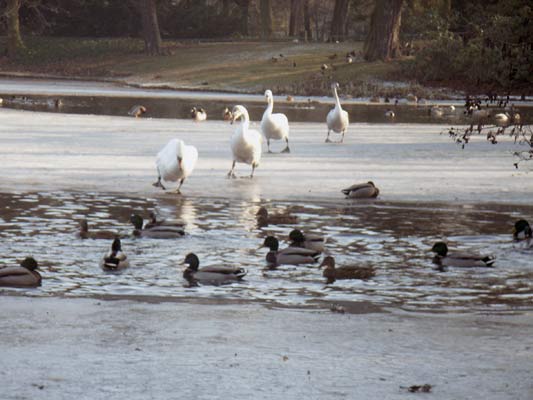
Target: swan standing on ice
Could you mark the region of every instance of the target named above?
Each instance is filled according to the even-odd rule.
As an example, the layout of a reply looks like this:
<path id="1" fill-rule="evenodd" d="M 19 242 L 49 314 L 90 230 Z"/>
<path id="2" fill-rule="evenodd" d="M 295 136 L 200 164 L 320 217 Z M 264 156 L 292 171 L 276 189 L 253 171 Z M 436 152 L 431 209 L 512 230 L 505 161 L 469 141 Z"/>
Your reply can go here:
<path id="1" fill-rule="evenodd" d="M 272 92 L 266 89 L 265 94 L 268 104 L 268 105 L 263 115 L 261 123 L 261 130 L 266 138 L 267 142 L 268 152 L 271 153 L 270 146 L 270 139 L 279 140 L 284 139 L 286 142 L 286 148 L 280 153 L 290 153 L 289 144 L 289 123 L 285 114 L 279 113 L 272 114 L 274 101 Z"/>
<path id="2" fill-rule="evenodd" d="M 327 121 L 328 133 L 325 142 L 328 143 L 332 141 L 329 139 L 330 131 L 332 130 L 336 133 L 342 133 L 342 137 L 339 143 L 342 143 L 344 138 L 345 133 L 349 124 L 349 117 L 347 112 L 342 109 L 339 98 L 337 92 L 339 85 L 338 83 L 333 83 L 331 87 L 332 88 L 336 103 L 335 108 L 330 111 L 327 116 Z"/>
<path id="3" fill-rule="evenodd" d="M 235 131 L 231 138 L 230 144 L 233 155 L 233 162 L 232 167 L 227 176 L 230 177 L 235 178 L 234 170 L 237 161 L 238 162 L 249 164 L 252 166 L 252 172 L 249 178 L 253 178 L 254 170 L 259 164 L 261 157 L 261 148 L 262 138 L 259 132 L 249 129 L 249 115 L 245 107 L 241 105 L 236 105 L 232 111 L 232 118 L 231 123 L 240 118 L 242 121 Z"/>
<path id="4" fill-rule="evenodd" d="M 192 173 L 198 158 L 198 153 L 196 148 L 190 145 L 186 145 L 182 140 L 176 139 L 171 139 L 168 143 L 157 155 L 156 163 L 158 174 L 158 180 L 152 185 L 156 187 L 161 187 L 164 191 L 166 189 L 161 182 L 162 180 L 174 182 L 179 180 L 180 182 L 178 187 L 174 193 L 180 193 L 180 189 L 186 178 Z"/>

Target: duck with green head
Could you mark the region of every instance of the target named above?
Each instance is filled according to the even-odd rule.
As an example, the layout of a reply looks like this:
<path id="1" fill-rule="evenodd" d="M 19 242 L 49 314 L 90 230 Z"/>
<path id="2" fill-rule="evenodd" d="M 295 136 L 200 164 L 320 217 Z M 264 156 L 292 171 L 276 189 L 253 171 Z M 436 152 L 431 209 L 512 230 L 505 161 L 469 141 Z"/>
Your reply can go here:
<path id="1" fill-rule="evenodd" d="M 293 265 L 312 264 L 317 262 L 321 252 L 301 247 L 290 247 L 280 250 L 279 249 L 279 243 L 278 239 L 272 236 L 267 236 L 264 241 L 262 247 L 266 247 L 270 249 L 266 256 L 267 265 L 273 269 L 280 265 Z"/>
<path id="2" fill-rule="evenodd" d="M 328 256 L 324 258 L 324 259 L 320 267 L 325 267 L 323 272 L 323 276 L 327 279 L 327 284 L 333 283 L 337 280 L 358 279 L 362 280 L 366 280 L 371 278 L 375 276 L 375 272 L 373 268 L 369 267 L 348 266 L 338 267 L 335 266 L 335 260 L 333 256 Z"/>
<path id="3" fill-rule="evenodd" d="M 485 256 L 474 253 L 449 253 L 447 244 L 443 242 L 436 242 L 433 246 L 431 250 L 436 254 L 433 259 L 433 261 L 439 268 L 441 270 L 446 267 L 492 267 L 495 260 L 493 256 Z"/>
<path id="4" fill-rule="evenodd" d="M 150 222 L 143 226 L 143 219 L 140 215 L 136 214 L 132 214 L 130 217 L 130 221 L 134 226 L 133 235 L 137 237 L 143 237 L 161 239 L 173 239 L 182 237 L 185 233 L 182 225 L 167 225 L 163 224 L 159 225 L 155 225 Z"/>
<path id="5" fill-rule="evenodd" d="M 115 238 L 112 244 L 110 251 L 104 255 L 102 259 L 100 264 L 102 269 L 108 271 L 115 271 L 122 270 L 126 268 L 130 265 L 126 255 L 122 250 L 120 238 Z"/>
<path id="6" fill-rule="evenodd" d="M 513 235 L 513 239 L 514 241 L 523 243 L 526 248 L 533 247 L 533 231 L 527 220 L 521 219 L 514 224 Z"/>
<path id="7" fill-rule="evenodd" d="M 289 247 L 296 247 L 303 248 L 311 250 L 322 253 L 325 248 L 326 238 L 320 235 L 314 234 L 303 234 L 299 229 L 295 229 L 290 232 L 289 237 L 290 243 Z"/>
<path id="8" fill-rule="evenodd" d="M 26 257 L 20 264 L 20 266 L 5 267 L 0 269 L 0 286 L 5 287 L 28 288 L 41 286 L 42 278 L 39 272 L 37 271 L 38 265 L 37 261 L 32 257 Z"/>
<path id="9" fill-rule="evenodd" d="M 182 263 L 187 266 L 183 273 L 183 278 L 188 282 L 190 286 L 207 285 L 215 285 L 215 286 L 232 283 L 241 280 L 247 274 L 247 270 L 241 267 L 225 266 L 210 266 L 199 268 L 200 262 L 198 256 L 190 252 Z"/>

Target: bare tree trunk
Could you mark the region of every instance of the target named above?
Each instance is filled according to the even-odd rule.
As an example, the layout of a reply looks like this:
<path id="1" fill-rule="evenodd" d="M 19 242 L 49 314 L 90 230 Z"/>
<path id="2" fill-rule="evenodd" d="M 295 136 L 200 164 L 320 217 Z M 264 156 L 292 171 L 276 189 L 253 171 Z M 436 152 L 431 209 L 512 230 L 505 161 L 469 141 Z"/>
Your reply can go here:
<path id="1" fill-rule="evenodd" d="M 291 0 L 290 16 L 289 23 L 289 36 L 295 36 L 298 34 L 300 22 L 301 8 L 301 0 Z"/>
<path id="2" fill-rule="evenodd" d="M 312 40 L 312 35 L 311 22 L 309 6 L 309 0 L 304 0 L 303 8 L 304 14 L 304 27 L 306 35 L 306 40 Z"/>
<path id="3" fill-rule="evenodd" d="M 241 32 L 244 36 L 248 36 L 249 34 L 248 26 L 249 12 L 250 0 L 234 0 L 237 5 L 241 8 Z"/>
<path id="4" fill-rule="evenodd" d="M 161 55 L 161 45 L 162 43 L 159 29 L 156 4 L 155 0 L 139 0 L 137 2 L 141 16 L 142 22 L 142 34 L 145 44 L 145 52 L 150 55 Z"/>
<path id="5" fill-rule="evenodd" d="M 366 61 L 387 60 L 400 56 L 400 49 L 399 34 L 401 23 L 401 13 L 404 0 L 376 0 L 375 7 L 371 17 L 370 28 L 365 43 L 364 53 Z"/>
<path id="6" fill-rule="evenodd" d="M 260 0 L 260 4 L 261 26 L 261 35 L 264 40 L 269 39 L 272 34 L 272 0 Z"/>
<path id="7" fill-rule="evenodd" d="M 332 41 L 343 40 L 344 38 L 347 16 L 348 12 L 349 0 L 336 0 L 334 8 L 332 22 L 331 20 L 330 38 Z"/>
<path id="8" fill-rule="evenodd" d="M 21 4 L 21 0 L 7 0 L 5 12 L 7 29 L 7 56 L 11 58 L 15 57 L 21 50 L 25 48 L 24 44 L 21 37 L 20 30 L 19 11 Z"/>
<path id="9" fill-rule="evenodd" d="M 230 5 L 230 0 L 222 0 L 222 11 L 221 13 L 222 17 L 226 18 L 229 17 Z"/>

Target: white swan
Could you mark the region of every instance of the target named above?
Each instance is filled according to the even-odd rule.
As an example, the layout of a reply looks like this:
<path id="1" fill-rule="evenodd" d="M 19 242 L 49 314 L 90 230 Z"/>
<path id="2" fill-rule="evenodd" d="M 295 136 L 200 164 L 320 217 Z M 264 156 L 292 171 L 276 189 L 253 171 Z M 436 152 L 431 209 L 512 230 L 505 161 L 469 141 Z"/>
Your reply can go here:
<path id="1" fill-rule="evenodd" d="M 241 105 L 238 105 L 233 108 L 232 113 L 233 114 L 231 124 L 239 118 L 243 121 L 236 129 L 230 140 L 230 144 L 233 155 L 233 162 L 232 167 L 227 176 L 230 177 L 235 178 L 234 170 L 236 162 L 246 163 L 252 165 L 252 172 L 249 178 L 253 178 L 254 170 L 259 164 L 261 157 L 261 149 L 262 137 L 258 131 L 249 129 L 249 115 L 245 107 Z"/>
<path id="2" fill-rule="evenodd" d="M 180 188 L 187 177 L 192 173 L 198 158 L 198 154 L 197 150 L 194 146 L 186 145 L 182 140 L 176 139 L 172 139 L 167 144 L 157 155 L 156 163 L 158 174 L 158 180 L 152 185 L 156 187 L 160 187 L 164 190 L 166 189 L 161 182 L 162 180 L 174 182 L 180 180 L 179 186 L 174 193 L 180 193 Z"/>
<path id="3" fill-rule="evenodd" d="M 332 142 L 329 138 L 330 132 L 332 130 L 337 133 L 342 133 L 342 137 L 339 143 L 343 143 L 344 136 L 349 124 L 349 117 L 347 112 L 342 109 L 339 98 L 337 92 L 337 88 L 339 88 L 339 83 L 333 83 L 331 87 L 332 88 L 336 103 L 335 107 L 328 113 L 327 118 L 327 124 L 328 130 L 327 137 L 325 142 Z"/>
<path id="4" fill-rule="evenodd" d="M 268 152 L 271 153 L 270 148 L 270 139 L 279 140 L 284 139 L 286 142 L 286 147 L 281 153 L 290 153 L 289 144 L 289 123 L 285 114 L 279 113 L 272 114 L 274 101 L 272 92 L 266 89 L 265 94 L 268 104 L 268 105 L 263 115 L 261 123 L 261 130 L 267 141 Z"/>

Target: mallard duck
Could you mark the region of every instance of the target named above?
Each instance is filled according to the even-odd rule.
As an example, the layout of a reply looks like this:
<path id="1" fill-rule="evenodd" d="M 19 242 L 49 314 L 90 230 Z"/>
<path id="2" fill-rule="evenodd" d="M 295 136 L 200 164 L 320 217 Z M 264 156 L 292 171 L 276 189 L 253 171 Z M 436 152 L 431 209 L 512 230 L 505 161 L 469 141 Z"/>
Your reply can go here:
<path id="1" fill-rule="evenodd" d="M 270 224 L 294 224 L 298 222 L 298 217 L 294 216 L 287 213 L 283 214 L 269 214 L 265 207 L 260 207 L 256 214 L 258 226 L 266 226 Z"/>
<path id="2" fill-rule="evenodd" d="M 261 122 L 261 130 L 266 138 L 267 140 L 267 144 L 268 152 L 271 153 L 270 148 L 270 139 L 279 140 L 286 140 L 286 148 L 280 152 L 283 153 L 290 153 L 289 144 L 289 124 L 287 116 L 281 113 L 272 114 L 274 101 L 272 92 L 269 90 L 265 90 L 265 95 L 268 105 L 263 115 Z"/>
<path id="3" fill-rule="evenodd" d="M 317 262 L 321 252 L 300 247 L 290 247 L 280 250 L 279 249 L 279 243 L 278 239 L 272 236 L 266 237 L 262 246 L 270 249 L 266 256 L 267 265 L 271 268 L 275 268 L 280 265 L 289 265 L 312 264 Z"/>
<path id="4" fill-rule="evenodd" d="M 369 267 L 359 267 L 353 266 L 335 267 L 335 260 L 333 256 L 328 256 L 324 258 L 324 259 L 320 267 L 326 266 L 323 272 L 323 277 L 327 278 L 327 284 L 333 283 L 337 280 L 358 279 L 366 280 L 371 278 L 375 276 L 375 272 L 373 268 Z"/>
<path id="5" fill-rule="evenodd" d="M 20 264 L 20 266 L 6 267 L 0 269 L 0 286 L 5 287 L 15 287 L 20 288 L 37 287 L 41 285 L 42 279 L 41 275 L 35 270 L 39 267 L 37 261 L 32 257 L 26 257 Z"/>
<path id="6" fill-rule="evenodd" d="M 231 178 L 236 178 L 234 171 L 236 162 L 246 163 L 252 166 L 252 171 L 250 177 L 252 179 L 256 167 L 258 166 L 261 158 L 261 151 L 262 137 L 258 131 L 249 129 L 249 114 L 245 107 L 241 105 L 236 105 L 232 111 L 233 117 L 231 123 L 241 118 L 241 123 L 236 129 L 230 140 L 230 144 L 233 156 L 232 168 L 227 175 Z"/>
<path id="7" fill-rule="evenodd" d="M 340 87 L 338 83 L 333 83 L 331 87 L 335 100 L 335 107 L 328 113 L 327 118 L 327 123 L 328 131 L 326 141 L 328 143 L 332 141 L 329 138 L 330 133 L 332 130 L 336 133 L 341 133 L 342 135 L 340 142 L 341 143 L 343 142 L 344 136 L 349 124 L 349 116 L 347 112 L 342 109 L 339 97 L 336 90 Z"/>
<path id="8" fill-rule="evenodd" d="M 191 117 L 194 121 L 199 122 L 204 121 L 207 119 L 207 115 L 206 111 L 202 108 L 193 107 L 190 112 L 191 112 Z"/>
<path id="9" fill-rule="evenodd" d="M 110 251 L 105 254 L 100 263 L 101 269 L 108 271 L 115 271 L 124 269 L 129 267 L 129 262 L 125 253 L 122 251 L 120 238 L 115 238 L 112 244 Z"/>
<path id="10" fill-rule="evenodd" d="M 389 109 L 387 109 L 387 110 L 384 114 L 386 118 L 390 119 L 394 119 L 395 118 L 395 114 L 393 110 Z"/>
<path id="11" fill-rule="evenodd" d="M 198 151 L 194 146 L 186 145 L 182 140 L 176 139 L 171 139 L 167 144 L 157 155 L 156 164 L 158 175 L 157 181 L 153 183 L 153 187 L 158 187 L 167 190 L 160 180 L 175 182 L 179 180 L 179 184 L 177 188 L 174 192 L 180 194 L 180 189 L 186 179 L 193 171 L 198 158 Z"/>
<path id="12" fill-rule="evenodd" d="M 379 190 L 372 181 L 368 181 L 367 183 L 355 184 L 345 189 L 340 191 L 348 198 L 362 199 L 365 198 L 376 198 L 380 194 Z"/>
<path id="13" fill-rule="evenodd" d="M 82 219 L 79 224 L 80 226 L 80 230 L 78 236 L 82 239 L 114 239 L 118 235 L 114 232 L 108 231 L 89 231 L 89 227 L 88 223 L 86 219 Z"/>
<path id="14" fill-rule="evenodd" d="M 183 221 L 175 219 L 158 219 L 156 214 L 154 212 L 150 212 L 149 221 L 144 225 L 143 229 L 149 229 L 155 227 L 159 227 L 163 226 L 168 227 L 175 227 L 182 228 L 183 230 L 184 225 Z"/>
<path id="15" fill-rule="evenodd" d="M 134 226 L 133 235 L 137 237 L 143 237 L 161 239 L 169 239 L 180 238 L 185 234 L 184 230 L 182 226 L 168 226 L 164 225 L 160 226 L 151 226 L 148 224 L 143 227 L 143 218 L 136 214 L 130 215 L 130 221 Z"/>
<path id="16" fill-rule="evenodd" d="M 490 256 L 485 256 L 473 253 L 465 254 L 467 253 L 453 253 L 449 254 L 447 244 L 443 242 L 436 242 L 431 249 L 436 254 L 433 259 L 433 263 L 439 266 L 439 270 L 448 267 L 491 267 L 495 260 Z"/>
<path id="17" fill-rule="evenodd" d="M 232 119 L 232 114 L 231 110 L 227 107 L 223 110 L 222 116 L 224 121 L 231 121 Z"/>
<path id="18" fill-rule="evenodd" d="M 289 233 L 290 247 L 296 247 L 308 249 L 320 253 L 324 251 L 326 241 L 325 237 L 315 234 L 303 234 L 299 229 L 294 229 Z"/>
<path id="19" fill-rule="evenodd" d="M 193 253 L 189 253 L 186 257 L 182 264 L 189 266 L 183 271 L 183 278 L 188 281 L 189 285 L 196 286 L 199 284 L 208 285 L 218 285 L 240 281 L 247 273 L 246 269 L 239 267 L 212 266 L 204 267 L 199 269 L 199 258 Z"/>
<path id="20" fill-rule="evenodd" d="M 141 105 L 135 105 L 128 111 L 128 115 L 138 118 L 142 116 L 147 111 L 146 107 L 145 107 Z"/>
<path id="21" fill-rule="evenodd" d="M 520 242 L 524 243 L 524 248 L 533 248 L 533 232 L 531 227 L 527 221 L 523 219 L 517 221 L 514 225 L 513 234 L 513 241 Z"/>

